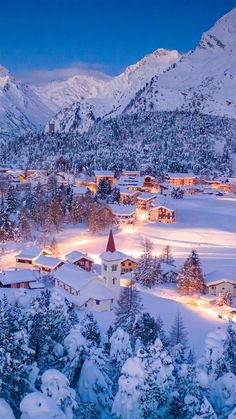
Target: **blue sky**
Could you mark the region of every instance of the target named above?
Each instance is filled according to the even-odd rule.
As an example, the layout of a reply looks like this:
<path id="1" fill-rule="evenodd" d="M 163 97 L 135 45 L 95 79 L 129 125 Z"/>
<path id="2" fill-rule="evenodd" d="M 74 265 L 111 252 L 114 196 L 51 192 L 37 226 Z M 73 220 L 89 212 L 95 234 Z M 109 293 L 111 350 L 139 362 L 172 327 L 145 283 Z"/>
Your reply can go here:
<path id="1" fill-rule="evenodd" d="M 30 80 L 64 78 L 73 74 L 78 71 L 87 72 L 100 71 L 113 75 L 117 74 L 128 65 L 133 63 L 157 48 L 177 49 L 183 52 L 195 47 L 203 31 L 208 29 L 224 14 L 236 6 L 236 0 L 83 0 L 0 0 L 0 63 L 8 68 L 19 77 Z"/>

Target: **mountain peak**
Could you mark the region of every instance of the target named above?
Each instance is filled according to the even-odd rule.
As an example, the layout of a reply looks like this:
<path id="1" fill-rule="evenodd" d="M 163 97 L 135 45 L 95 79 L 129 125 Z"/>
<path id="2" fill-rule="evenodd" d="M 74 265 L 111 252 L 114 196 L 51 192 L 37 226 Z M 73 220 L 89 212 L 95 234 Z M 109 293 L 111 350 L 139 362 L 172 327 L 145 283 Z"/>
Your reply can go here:
<path id="1" fill-rule="evenodd" d="M 11 75 L 8 69 L 1 65 L 0 66 L 0 77 L 2 78 L 9 77 L 10 79 Z"/>
<path id="2" fill-rule="evenodd" d="M 222 17 L 217 21 L 213 27 L 203 34 L 199 44 L 199 48 L 204 49 L 213 49 L 213 50 L 221 48 L 227 48 L 227 47 L 231 48 L 236 45 L 236 7 L 228 13 Z"/>

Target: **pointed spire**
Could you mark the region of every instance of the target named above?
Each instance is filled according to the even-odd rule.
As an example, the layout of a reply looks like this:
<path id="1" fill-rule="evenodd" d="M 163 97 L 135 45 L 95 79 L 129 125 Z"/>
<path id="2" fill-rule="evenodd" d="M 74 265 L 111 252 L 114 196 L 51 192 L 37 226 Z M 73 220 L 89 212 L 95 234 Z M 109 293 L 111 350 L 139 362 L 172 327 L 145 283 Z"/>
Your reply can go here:
<path id="1" fill-rule="evenodd" d="M 112 253 L 116 251 L 114 239 L 112 231 L 112 230 L 111 228 L 107 244 L 106 251 L 110 251 Z"/>

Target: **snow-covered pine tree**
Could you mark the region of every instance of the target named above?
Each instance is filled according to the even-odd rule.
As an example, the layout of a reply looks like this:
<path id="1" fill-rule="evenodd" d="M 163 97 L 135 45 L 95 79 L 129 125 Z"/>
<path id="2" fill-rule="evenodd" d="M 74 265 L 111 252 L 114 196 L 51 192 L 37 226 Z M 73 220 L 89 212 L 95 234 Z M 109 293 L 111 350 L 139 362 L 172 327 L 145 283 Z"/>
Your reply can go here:
<path id="1" fill-rule="evenodd" d="M 171 357 L 163 347 L 161 340 L 157 338 L 151 347 L 149 353 L 146 364 L 146 372 L 144 384 L 144 390 L 142 396 L 142 400 L 143 418 L 154 419 L 158 417 L 165 417 L 170 403 L 174 382 L 174 378 L 173 374 L 174 368 Z"/>
<path id="2" fill-rule="evenodd" d="M 91 313 L 87 313 L 81 322 L 81 332 L 84 337 L 87 341 L 88 346 L 100 346 L 101 340 L 101 336 L 97 321 L 95 320 L 92 311 Z"/>
<path id="3" fill-rule="evenodd" d="M 180 312 L 178 311 L 174 320 L 174 322 L 171 329 L 169 337 L 169 344 L 171 356 L 172 356 L 175 367 L 178 369 L 180 364 L 184 363 L 186 359 L 187 339 L 187 334 L 183 321 L 182 317 Z"/>
<path id="4" fill-rule="evenodd" d="M 121 327 L 125 331 L 130 335 L 132 343 L 134 340 L 134 334 L 135 326 L 136 322 L 142 311 L 142 307 L 141 298 L 133 283 L 132 283 L 127 287 L 122 288 L 119 300 L 118 299 L 117 305 L 115 309 L 116 318 L 115 319 L 115 328 Z"/>
<path id="5" fill-rule="evenodd" d="M 97 190 L 96 195 L 98 199 L 102 200 L 106 200 L 108 196 L 111 192 L 111 189 L 109 181 L 105 179 L 100 179 Z"/>
<path id="6" fill-rule="evenodd" d="M 125 419 L 142 419 L 143 417 L 142 399 L 144 382 L 145 380 L 145 366 L 147 354 L 143 351 L 138 350 L 136 356 L 128 358 L 123 366 L 121 371 L 121 375 L 118 381 L 118 390 L 114 399 L 112 410 L 112 414 L 114 418 Z"/>
<path id="7" fill-rule="evenodd" d="M 185 262 L 183 267 L 180 271 L 177 277 L 177 287 L 180 292 L 184 294 L 191 294 L 197 292 L 205 292 L 205 287 L 204 276 L 201 268 L 199 256 L 195 250 L 192 250 L 190 255 Z"/>
<path id="8" fill-rule="evenodd" d="M 78 382 L 77 387 L 77 393 L 80 400 L 84 403 L 90 403 L 95 406 L 96 412 L 98 417 L 102 419 L 110 419 L 111 415 L 112 397 L 111 389 L 112 387 L 112 382 L 108 375 L 107 368 L 107 360 L 104 352 L 99 348 L 93 347 L 90 351 L 89 357 L 83 363 Z"/>
<path id="9" fill-rule="evenodd" d="M 135 339 L 139 339 L 142 345 L 147 348 L 148 347 L 153 344 L 158 336 L 158 325 L 154 318 L 147 312 L 145 312 L 139 317 L 135 325 L 134 336 L 135 334 Z"/>
<path id="10" fill-rule="evenodd" d="M 119 327 L 112 335 L 110 338 L 110 359 L 111 369 L 110 376 L 112 380 L 112 394 L 116 394 L 118 387 L 118 379 L 121 373 L 121 369 L 125 362 L 132 354 L 132 352 L 129 334 Z"/>
<path id="11" fill-rule="evenodd" d="M 6 208 L 8 213 L 11 214 L 16 212 L 17 208 L 17 195 L 15 187 L 14 188 L 13 184 L 10 184 L 8 190 L 7 189 L 6 200 Z"/>
<path id="12" fill-rule="evenodd" d="M 19 213 L 19 227 L 21 236 L 23 239 L 24 240 L 30 240 L 32 236 L 31 234 L 30 215 L 26 207 L 27 206 L 22 206 Z"/>

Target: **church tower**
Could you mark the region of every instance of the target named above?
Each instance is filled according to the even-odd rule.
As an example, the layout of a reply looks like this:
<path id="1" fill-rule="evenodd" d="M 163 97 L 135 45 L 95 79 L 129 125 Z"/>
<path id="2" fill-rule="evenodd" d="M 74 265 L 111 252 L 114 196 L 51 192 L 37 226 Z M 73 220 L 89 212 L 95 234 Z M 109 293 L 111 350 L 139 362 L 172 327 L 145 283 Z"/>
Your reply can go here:
<path id="1" fill-rule="evenodd" d="M 118 299 L 120 294 L 120 287 L 121 265 L 122 257 L 118 251 L 116 251 L 114 239 L 113 234 L 111 229 L 110 232 L 107 244 L 106 251 L 101 254 L 100 256 L 102 263 L 101 273 L 103 284 L 114 292 L 116 299 Z"/>

